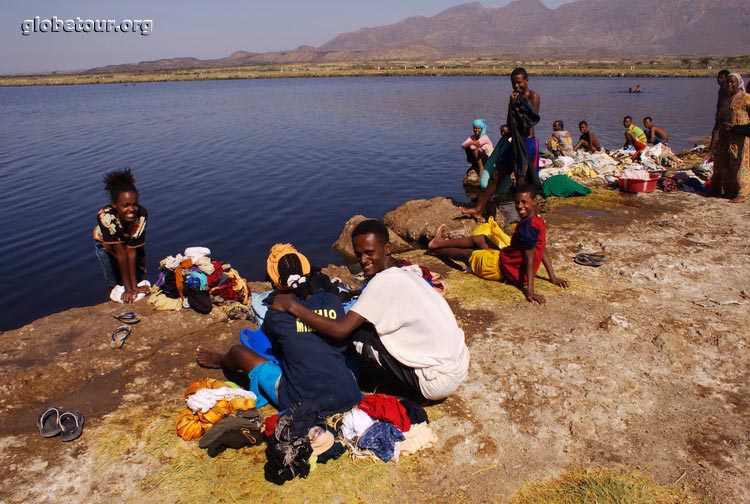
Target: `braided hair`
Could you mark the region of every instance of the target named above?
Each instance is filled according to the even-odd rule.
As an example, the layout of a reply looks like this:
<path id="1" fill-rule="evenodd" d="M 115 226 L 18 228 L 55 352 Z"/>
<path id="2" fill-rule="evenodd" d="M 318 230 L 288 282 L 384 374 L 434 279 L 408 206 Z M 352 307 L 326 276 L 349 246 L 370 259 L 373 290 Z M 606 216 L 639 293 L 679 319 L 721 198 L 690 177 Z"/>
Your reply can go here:
<path id="1" fill-rule="evenodd" d="M 297 291 L 300 285 L 304 284 L 306 280 L 303 274 L 302 264 L 299 258 L 296 254 L 286 254 L 280 258 L 278 262 L 279 284 L 292 290 Z M 289 280 L 291 276 L 293 278 L 291 286 Z M 300 277 L 295 279 L 294 277 Z"/>
<path id="2" fill-rule="evenodd" d="M 135 186 L 135 180 L 130 168 L 124 168 L 126 169 L 104 173 L 104 179 L 105 190 L 109 193 L 112 201 L 115 202 L 121 193 L 126 192 L 133 192 L 137 194 L 138 192 Z"/>

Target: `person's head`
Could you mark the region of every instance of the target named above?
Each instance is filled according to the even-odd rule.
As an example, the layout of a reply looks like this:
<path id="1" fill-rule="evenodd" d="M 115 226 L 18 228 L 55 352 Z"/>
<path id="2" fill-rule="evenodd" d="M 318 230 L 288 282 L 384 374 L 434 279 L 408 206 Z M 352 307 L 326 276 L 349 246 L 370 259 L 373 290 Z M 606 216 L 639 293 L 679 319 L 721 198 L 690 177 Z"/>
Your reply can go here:
<path id="1" fill-rule="evenodd" d="M 374 219 L 369 219 L 361 222 L 353 229 L 351 236 L 354 254 L 363 271 L 364 277 L 369 278 L 386 269 L 391 252 L 391 246 L 388 229 L 382 222 Z"/>
<path id="2" fill-rule="evenodd" d="M 486 130 L 486 121 L 483 119 L 475 119 L 472 124 L 474 135 L 478 138 L 485 134 Z"/>
<path id="3" fill-rule="evenodd" d="M 514 91 L 522 94 L 526 90 L 528 83 L 528 74 L 526 70 L 521 67 L 516 67 L 511 73 L 510 77 L 512 85 Z"/>
<path id="4" fill-rule="evenodd" d="M 502 124 L 500 128 L 500 133 L 502 137 L 506 137 L 510 135 L 511 131 L 509 125 L 505 124 Z"/>
<path id="5" fill-rule="evenodd" d="M 553 126 L 552 128 L 555 132 L 564 130 L 564 125 L 562 120 L 556 120 L 553 122 Z"/>
<path id="6" fill-rule="evenodd" d="M 632 117 L 630 116 L 625 116 L 623 119 L 623 125 L 625 128 L 629 128 L 632 124 Z"/>
<path id="7" fill-rule="evenodd" d="M 727 69 L 723 69 L 718 72 L 717 77 L 717 84 L 721 87 L 726 87 L 726 83 L 728 76 L 729 78 L 730 73 Z"/>
<path id="8" fill-rule="evenodd" d="M 643 122 L 645 128 L 649 129 L 651 128 L 653 124 L 652 119 L 650 116 L 646 116 L 648 117 L 644 117 Z"/>
<path id="9" fill-rule="evenodd" d="M 583 134 L 585 134 L 588 130 L 588 123 L 584 120 L 583 120 L 579 122 L 579 131 Z"/>
<path id="10" fill-rule="evenodd" d="M 536 212 L 536 194 L 534 186 L 530 184 L 524 184 L 516 187 L 514 194 L 514 206 L 520 218 L 524 219 L 535 214 Z"/>
<path id="11" fill-rule="evenodd" d="M 728 76 L 726 83 L 727 92 L 731 95 L 733 95 L 739 91 L 744 91 L 744 81 L 739 73 L 733 73 Z"/>
<path id="12" fill-rule="evenodd" d="M 311 267 L 308 259 L 289 244 L 276 244 L 271 248 L 267 261 L 267 273 L 274 287 L 282 291 L 296 291 L 300 286 L 306 282 L 307 278 L 311 271 Z"/>
<path id="13" fill-rule="evenodd" d="M 127 223 L 131 223 L 135 221 L 139 211 L 138 192 L 135 186 L 135 180 L 131 172 L 130 167 L 122 170 L 105 173 L 104 178 L 105 191 L 109 193 L 111 199 L 111 203 L 120 221 Z"/>

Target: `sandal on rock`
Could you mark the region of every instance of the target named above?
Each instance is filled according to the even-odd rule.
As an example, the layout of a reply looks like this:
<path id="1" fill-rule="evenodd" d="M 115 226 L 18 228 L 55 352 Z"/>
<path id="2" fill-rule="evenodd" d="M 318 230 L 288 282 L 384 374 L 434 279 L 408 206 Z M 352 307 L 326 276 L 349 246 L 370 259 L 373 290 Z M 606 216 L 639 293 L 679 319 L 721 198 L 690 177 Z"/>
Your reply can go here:
<path id="1" fill-rule="evenodd" d="M 61 413 L 59 421 L 62 432 L 61 439 L 64 442 L 72 441 L 81 436 L 84 423 L 84 415 L 79 411 L 70 411 L 70 412 Z"/>
<path id="2" fill-rule="evenodd" d="M 586 266 L 598 267 L 604 264 L 606 256 L 603 254 L 596 254 L 580 253 L 575 256 L 574 261 L 575 263 Z"/>
<path id="3" fill-rule="evenodd" d="M 126 338 L 130 335 L 131 331 L 129 326 L 125 325 L 117 328 L 112 332 L 110 344 L 111 348 L 121 348 L 123 345 Z"/>
<path id="4" fill-rule="evenodd" d="M 130 311 L 117 315 L 113 315 L 114 318 L 121 322 L 128 324 L 135 324 L 141 321 L 134 312 Z"/>
<path id="5" fill-rule="evenodd" d="M 60 423 L 60 417 L 62 412 L 61 408 L 53 406 L 46 409 L 37 417 L 37 426 L 41 435 L 46 438 L 53 437 L 59 435 L 62 431 Z"/>

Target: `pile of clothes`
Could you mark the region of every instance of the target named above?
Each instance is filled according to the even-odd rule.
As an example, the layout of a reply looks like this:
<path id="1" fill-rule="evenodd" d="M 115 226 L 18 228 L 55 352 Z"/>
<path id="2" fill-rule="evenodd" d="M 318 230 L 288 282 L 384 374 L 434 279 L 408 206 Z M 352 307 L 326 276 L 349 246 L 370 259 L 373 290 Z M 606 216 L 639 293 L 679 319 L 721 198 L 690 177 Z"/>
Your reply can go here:
<path id="1" fill-rule="evenodd" d="M 245 279 L 230 264 L 211 259 L 211 251 L 204 247 L 189 247 L 181 254 L 164 258 L 160 263 L 160 273 L 148 301 L 157 310 L 180 310 L 187 307 L 199 313 L 206 314 L 210 312 L 214 304 L 224 307 L 228 310 L 246 307 L 250 298 L 250 293 Z M 249 313 L 246 308 L 242 313 Z"/>

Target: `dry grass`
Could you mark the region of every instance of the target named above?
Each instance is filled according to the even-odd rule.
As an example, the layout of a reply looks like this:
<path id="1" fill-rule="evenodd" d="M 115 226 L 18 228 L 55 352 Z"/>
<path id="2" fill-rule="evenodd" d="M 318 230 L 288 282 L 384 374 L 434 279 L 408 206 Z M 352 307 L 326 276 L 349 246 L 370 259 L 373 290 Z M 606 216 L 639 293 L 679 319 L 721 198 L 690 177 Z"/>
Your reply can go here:
<path id="1" fill-rule="evenodd" d="M 676 504 L 692 502 L 690 498 L 682 492 L 672 488 L 656 484 L 649 476 L 621 469 L 590 469 L 586 470 L 575 470 L 567 472 L 555 479 L 545 483 L 529 483 L 512 497 L 508 504 Z"/>

